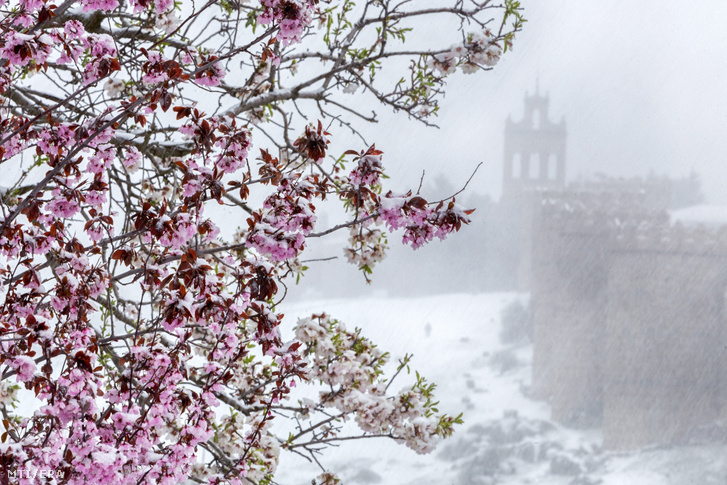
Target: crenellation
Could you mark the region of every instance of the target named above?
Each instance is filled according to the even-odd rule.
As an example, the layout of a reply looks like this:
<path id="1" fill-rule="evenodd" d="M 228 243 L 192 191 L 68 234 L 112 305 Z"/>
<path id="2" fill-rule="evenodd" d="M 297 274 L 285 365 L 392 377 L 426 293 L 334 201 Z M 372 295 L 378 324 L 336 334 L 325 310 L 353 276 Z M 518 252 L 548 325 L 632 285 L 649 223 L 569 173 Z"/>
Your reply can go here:
<path id="1" fill-rule="evenodd" d="M 720 227 L 716 228 L 704 225 L 686 226 L 680 223 L 669 225 L 662 223 L 653 223 L 627 228 L 621 227 L 613 233 L 613 251 L 619 252 L 628 251 L 649 251 L 654 252 L 712 254 L 727 255 L 727 227 Z"/>

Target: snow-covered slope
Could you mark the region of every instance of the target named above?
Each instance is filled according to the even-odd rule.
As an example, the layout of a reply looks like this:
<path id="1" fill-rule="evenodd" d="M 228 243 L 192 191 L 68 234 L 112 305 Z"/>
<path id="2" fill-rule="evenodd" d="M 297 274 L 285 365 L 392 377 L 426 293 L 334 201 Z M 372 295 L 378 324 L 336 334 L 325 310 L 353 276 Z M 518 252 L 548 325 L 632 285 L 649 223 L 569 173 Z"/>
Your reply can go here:
<path id="1" fill-rule="evenodd" d="M 339 448 L 327 452 L 321 459 L 327 469 L 338 472 L 347 484 L 425 485 L 512 484 L 567 485 L 727 485 L 727 447 L 717 444 L 616 454 L 600 451 L 600 434 L 597 430 L 581 431 L 567 429 L 549 420 L 550 411 L 546 403 L 533 401 L 527 397 L 530 382 L 532 347 L 528 344 L 505 346 L 499 342 L 502 308 L 523 296 L 514 294 L 462 294 L 403 299 L 378 298 L 297 303 L 286 307 L 286 318 L 291 324 L 299 317 L 324 311 L 351 327 L 361 327 L 365 335 L 391 353 L 394 361 L 408 352 L 415 354 L 412 367 L 438 385 L 439 409 L 450 414 L 464 413 L 465 423 L 451 439 L 443 442 L 432 455 L 420 456 L 405 447 L 386 440 L 363 440 L 345 443 Z M 304 485 L 318 474 L 318 468 L 299 458 L 284 453 L 277 478 L 281 485 Z M 407 381 L 405 375 L 396 385 L 403 386 Z"/>

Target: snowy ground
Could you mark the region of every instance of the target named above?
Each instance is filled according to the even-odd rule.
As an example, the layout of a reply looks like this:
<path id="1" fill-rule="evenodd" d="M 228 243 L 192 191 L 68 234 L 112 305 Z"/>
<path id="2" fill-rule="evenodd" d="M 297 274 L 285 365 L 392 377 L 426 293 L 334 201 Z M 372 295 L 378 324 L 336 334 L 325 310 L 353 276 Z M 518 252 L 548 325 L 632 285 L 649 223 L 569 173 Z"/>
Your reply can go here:
<path id="1" fill-rule="evenodd" d="M 568 430 L 549 420 L 550 411 L 546 403 L 533 401 L 527 398 L 530 380 L 532 347 L 527 344 L 506 347 L 499 342 L 500 314 L 503 307 L 522 296 L 511 294 L 463 294 L 404 299 L 379 298 L 296 303 L 286 307 L 286 317 L 291 324 L 296 318 L 323 311 L 346 323 L 349 328 L 358 327 L 384 350 L 390 351 L 394 361 L 408 352 L 415 354 L 412 367 L 438 384 L 439 409 L 450 414 L 464 413 L 465 423 L 452 438 L 442 443 L 433 454 L 421 457 L 405 447 L 386 440 L 348 442 L 324 455 L 322 462 L 330 470 L 339 473 L 346 484 L 427 485 L 521 485 L 727 485 L 727 446 L 720 445 L 662 448 L 617 454 L 600 451 L 600 432 Z M 276 480 L 282 485 L 308 485 L 318 469 L 298 458 L 284 453 Z M 404 387 L 405 377 L 397 385 Z"/>

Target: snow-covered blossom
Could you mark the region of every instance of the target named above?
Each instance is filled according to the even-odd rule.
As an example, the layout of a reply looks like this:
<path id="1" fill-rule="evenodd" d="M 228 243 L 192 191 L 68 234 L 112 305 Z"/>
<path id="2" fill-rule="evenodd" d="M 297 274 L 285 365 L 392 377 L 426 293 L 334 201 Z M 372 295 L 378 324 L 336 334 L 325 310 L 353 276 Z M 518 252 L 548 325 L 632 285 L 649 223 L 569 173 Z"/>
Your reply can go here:
<path id="1" fill-rule="evenodd" d="M 17 398 L 18 391 L 19 389 L 19 385 L 10 383 L 6 381 L 0 382 L 0 404 L 8 406 L 12 404 Z"/>
<path id="2" fill-rule="evenodd" d="M 381 230 L 364 226 L 358 227 L 355 226 L 350 228 L 349 246 L 343 250 L 348 262 L 356 265 L 360 268 L 366 267 L 370 269 L 383 260 L 386 256 L 387 245 L 385 236 Z"/>
<path id="3" fill-rule="evenodd" d="M 195 80 L 199 85 L 209 87 L 214 87 L 219 85 L 225 77 L 226 72 L 219 61 L 216 61 L 216 58 L 211 57 L 203 60 L 202 63 L 206 68 L 196 73 Z"/>
<path id="4" fill-rule="evenodd" d="M 114 78 L 109 78 L 104 85 L 105 93 L 110 97 L 115 97 L 121 94 L 124 88 L 124 83 L 120 79 Z"/>
<path id="5" fill-rule="evenodd" d="M 468 34 L 464 42 L 452 45 L 449 50 L 442 53 L 432 55 L 428 58 L 427 65 L 443 77 L 455 72 L 457 67 L 461 67 L 463 73 L 470 74 L 476 72 L 482 67 L 494 67 L 502 56 L 502 49 L 494 35 L 488 30 Z"/>
<path id="6" fill-rule="evenodd" d="M 358 331 L 350 332 L 342 323 L 322 314 L 299 320 L 295 328 L 295 336 L 306 345 L 306 354 L 312 359 L 308 376 L 321 382 L 329 391 L 322 392 L 321 402 L 323 406 L 336 408 L 340 412 L 353 414 L 356 422 L 363 431 L 376 434 L 391 435 L 419 453 L 427 453 L 433 450 L 436 444 L 449 430 L 452 420 L 446 416 L 436 416 L 432 408 L 431 392 L 434 386 L 428 384 L 420 376 L 415 385 L 403 389 L 397 394 L 388 396 L 386 392 L 387 386 L 381 376 L 383 367 L 388 360 L 388 354 L 382 352 Z"/>
<path id="7" fill-rule="evenodd" d="M 359 84 L 352 82 L 348 82 L 345 86 L 343 90 L 344 93 L 349 94 L 354 94 L 358 89 L 360 87 Z"/>
<path id="8" fill-rule="evenodd" d="M 358 185 L 365 185 L 374 186 L 379 184 L 379 179 L 383 172 L 382 159 L 380 152 L 375 154 L 367 154 L 359 158 L 355 169 L 350 173 L 349 178 L 352 183 Z"/>
<path id="9" fill-rule="evenodd" d="M 313 485 L 339 485 L 342 483 L 340 479 L 336 474 L 328 472 L 324 472 L 316 477 L 312 484 Z"/>
<path id="10" fill-rule="evenodd" d="M 15 358 L 8 365 L 17 372 L 16 379 L 21 382 L 25 382 L 31 380 L 36 370 L 36 365 L 33 359 L 27 356 L 22 355 Z"/>
<path id="11" fill-rule="evenodd" d="M 312 182 L 316 181 L 316 177 L 301 177 L 297 173 L 280 180 L 276 192 L 271 195 L 264 201 L 262 210 L 253 214 L 248 223 L 251 229 L 248 239 L 250 244 L 263 254 L 269 255 L 274 261 L 283 261 L 295 258 L 305 248 L 305 236 L 311 232 L 316 221 L 315 208 L 311 201 L 314 193 Z"/>
<path id="12" fill-rule="evenodd" d="M 450 233 L 458 231 L 462 225 L 470 222 L 469 215 L 473 210 L 466 210 L 452 200 L 445 206 L 442 201 L 434 209 L 421 196 L 397 195 L 390 192 L 381 201 L 379 216 L 392 231 L 404 227 L 403 243 L 409 244 L 416 249 L 429 242 L 435 237 L 442 239 L 446 238 Z"/>
<path id="13" fill-rule="evenodd" d="M 396 392 L 383 377 L 388 355 L 360 334 L 323 315 L 299 321 L 295 338 L 285 342 L 287 321 L 280 307 L 291 278 L 303 278 L 309 241 L 342 230 L 350 235 L 345 257 L 367 274 L 385 255 L 388 231 L 402 230 L 403 240 L 415 248 L 436 237 L 444 237 L 468 221 L 468 212 L 450 201 L 431 204 L 418 195 L 385 193 L 382 153 L 372 145 L 361 151 L 333 152 L 332 133 L 349 124 L 334 96 L 369 88 L 382 65 L 356 47 L 361 38 L 339 36 L 358 27 L 341 17 L 341 28 L 328 23 L 338 15 L 316 0 L 249 0 L 211 3 L 193 11 L 170 0 L 83 0 L 65 14 L 45 0 L 0 0 L 4 7 L 0 70 L 1 162 L 13 168 L 2 181 L 0 232 L 0 361 L 6 379 L 0 382 L 0 404 L 7 416 L 0 452 L 3 468 L 62 470 L 69 485 L 202 482 L 212 485 L 272 484 L 281 454 L 309 440 L 325 444 L 337 435 L 341 421 L 354 421 L 364 433 L 393 437 L 419 452 L 427 452 L 451 430 L 451 420 L 432 409 L 431 388 L 420 379 Z M 396 98 L 378 98 L 414 114 L 435 110 L 442 75 L 461 65 L 466 70 L 492 65 L 501 54 L 495 38 L 470 36 L 451 50 L 412 59 L 414 87 L 398 84 Z M 273 425 L 280 416 L 326 422 L 286 441 Z M 342 205 L 346 218 L 321 228 L 317 206 L 324 202 Z M 322 35 L 334 51 L 318 57 L 306 46 L 290 47 L 308 36 Z M 295 399 L 290 393 L 307 384 L 326 384 L 317 399 Z M 25 387 L 34 411 L 14 410 L 16 392 Z M 326 124 L 309 116 L 309 104 L 331 112 Z M 291 78 L 296 70 L 319 80 L 307 86 Z M 336 474 L 324 473 L 315 479 L 319 485 L 340 483 Z M 396 34 L 376 43 L 377 52 L 398 42 Z M 307 124 L 298 138 L 289 137 L 302 118 Z M 307 71 L 318 61 L 323 72 Z"/>
<path id="14" fill-rule="evenodd" d="M 257 17 L 257 21 L 263 25 L 276 24 L 280 27 L 279 37 L 283 44 L 285 46 L 300 40 L 304 30 L 310 23 L 312 18 L 311 14 L 315 3 L 313 0 L 260 0 L 265 11 Z"/>

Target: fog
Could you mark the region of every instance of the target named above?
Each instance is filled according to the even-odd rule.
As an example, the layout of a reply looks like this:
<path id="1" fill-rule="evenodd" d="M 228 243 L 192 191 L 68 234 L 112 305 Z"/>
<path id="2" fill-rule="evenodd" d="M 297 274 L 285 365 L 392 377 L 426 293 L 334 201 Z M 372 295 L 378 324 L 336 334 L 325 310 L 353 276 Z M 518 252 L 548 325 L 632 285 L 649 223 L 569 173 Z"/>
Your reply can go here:
<path id="1" fill-rule="evenodd" d="M 329 311 L 376 340 L 395 360 L 414 350 L 413 368 L 421 369 L 441 386 L 442 413 L 465 413 L 465 425 L 431 457 L 419 458 L 405 447 L 362 440 L 352 453 L 336 447 L 325 463 L 351 483 L 492 485 L 499 484 L 590 485 L 724 485 L 727 481 L 727 150 L 723 131 L 727 126 L 727 42 L 723 41 L 727 2 L 522 0 L 527 25 L 493 71 L 451 75 L 434 128 L 377 106 L 379 123 L 361 127 L 361 135 L 384 152 L 387 191 L 418 188 L 430 202 L 457 193 L 457 203 L 474 210 L 471 223 L 458 233 L 414 251 L 401 245 L 401 233 L 388 235 L 389 257 L 374 267 L 370 282 L 342 257 L 347 231 L 309 242 L 304 278 L 286 287 L 286 324 L 310 312 Z M 292 485 L 309 481 L 316 473 L 300 472 L 306 465 L 282 460 L 280 483 Z M 365 149 L 357 137 L 330 123 L 335 148 Z M 321 208 L 321 231 L 338 224 L 345 215 Z M 447 29 L 439 25 L 420 25 L 420 33 L 431 38 Z M 351 96 L 351 105 L 368 114 L 360 97 Z M 230 237 L 236 223 L 221 229 Z"/>
<path id="2" fill-rule="evenodd" d="M 386 151 L 391 175 L 407 177 L 413 184 L 421 174 L 407 161 L 423 162 L 430 173 L 445 172 L 462 181 L 480 160 L 485 163 L 475 182 L 479 191 L 498 197 L 501 189 L 502 132 L 506 116 L 519 114 L 524 93 L 534 91 L 538 79 L 541 91 L 550 95 L 553 118 L 565 117 L 568 129 L 568 178 L 584 177 L 598 171 L 615 176 L 645 175 L 650 171 L 680 176 L 688 174 L 693 169 L 701 176 L 708 201 L 715 203 L 727 203 L 725 192 L 725 148 L 722 131 L 727 124 L 727 94 L 724 89 L 727 47 L 722 38 L 721 19 L 727 18 L 727 5 L 715 1 L 703 2 L 697 7 L 681 2 L 585 2 L 574 0 L 554 0 L 546 2 L 522 1 L 528 21 L 513 48 L 492 72 L 467 76 L 459 73 L 449 80 L 447 98 L 443 101 L 438 123 L 442 129 L 433 132 L 414 123 L 387 136 L 386 121 L 393 119 L 402 127 L 400 115 L 385 119 L 374 136 L 377 145 Z"/>
<path id="3" fill-rule="evenodd" d="M 425 170 L 423 193 L 441 197 L 460 189 L 481 161 L 479 169 L 458 201 L 476 209 L 472 224 L 447 241 L 414 252 L 400 247 L 397 235 L 390 236 L 391 257 L 375 268 L 372 286 L 340 260 L 310 265 L 308 289 L 291 288 L 291 298 L 300 301 L 321 298 L 398 298 L 449 293 L 486 294 L 510 292 L 526 303 L 520 318 L 528 336 L 518 345 L 533 352 L 522 398 L 547 405 L 553 425 L 598 434 L 594 441 L 606 454 L 582 452 L 600 463 L 589 476 L 584 460 L 578 473 L 557 473 L 559 464 L 548 458 L 553 477 L 528 482 L 516 457 L 509 479 L 486 467 L 460 475 L 460 483 L 639 483 L 650 484 L 725 483 L 727 479 L 727 297 L 727 208 L 727 150 L 722 132 L 727 125 L 726 65 L 727 45 L 722 38 L 722 24 L 727 15 L 727 4 L 716 2 L 586 2 L 574 0 L 550 0 L 546 2 L 523 1 L 528 22 L 514 46 L 493 72 L 451 78 L 435 130 L 388 114 L 368 134 L 384 152 L 389 174 L 401 188 L 417 186 Z M 525 119 L 528 96 L 548 98 L 550 122 L 566 122 L 565 181 L 515 180 L 509 190 L 505 163 L 506 123 Z M 631 457 L 636 475 L 621 479 L 601 473 L 614 455 Z M 319 257 L 340 256 L 340 249 L 331 246 L 315 248 Z M 492 458 L 492 446 L 469 463 L 481 464 Z M 474 382 L 486 381 L 474 372 Z M 496 386 L 486 391 L 497 396 Z"/>
<path id="4" fill-rule="evenodd" d="M 696 173 L 706 202 L 715 205 L 727 205 L 727 148 L 721 132 L 727 125 L 727 93 L 724 88 L 727 45 L 721 37 L 720 19 L 727 18 L 727 4 L 711 1 L 694 8 L 679 2 L 585 2 L 573 0 L 555 0 L 546 2 L 522 1 L 528 21 L 513 46 L 493 71 L 469 75 L 457 73 L 448 80 L 447 92 L 434 129 L 395 113 L 378 110 L 380 123 L 362 128 L 368 142 L 383 150 L 389 188 L 403 190 L 418 186 L 424 170 L 424 188 L 437 196 L 447 195 L 443 187 L 459 190 L 482 162 L 460 201 L 477 208 L 467 240 L 478 240 L 473 233 L 497 228 L 477 228 L 486 221 L 483 197 L 498 202 L 502 194 L 504 129 L 507 118 L 522 119 L 525 96 L 538 91 L 549 98 L 550 119 L 566 122 L 566 181 L 588 180 L 601 175 L 618 178 L 661 176 L 684 178 Z M 452 251 L 462 252 L 462 242 L 447 242 L 419 251 L 420 258 L 397 252 L 395 257 L 408 259 L 411 265 L 421 264 L 452 245 Z M 421 26 L 424 33 L 436 34 L 440 26 Z M 451 288 L 452 283 L 445 275 L 441 289 Z M 389 245 L 398 247 L 398 239 L 393 235 Z M 355 293 L 367 292 L 365 285 L 356 287 Z M 479 252 L 476 242 L 469 253 Z M 395 263 L 386 260 L 384 269 Z M 359 147 L 358 139 L 350 147 Z"/>

